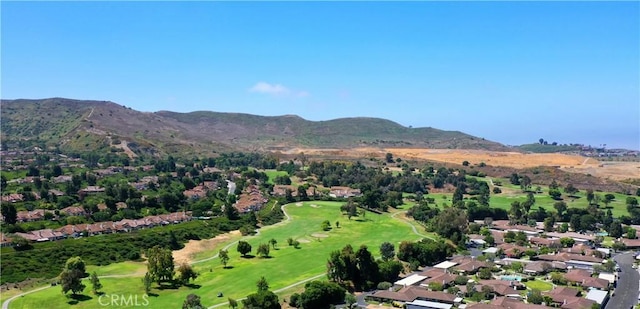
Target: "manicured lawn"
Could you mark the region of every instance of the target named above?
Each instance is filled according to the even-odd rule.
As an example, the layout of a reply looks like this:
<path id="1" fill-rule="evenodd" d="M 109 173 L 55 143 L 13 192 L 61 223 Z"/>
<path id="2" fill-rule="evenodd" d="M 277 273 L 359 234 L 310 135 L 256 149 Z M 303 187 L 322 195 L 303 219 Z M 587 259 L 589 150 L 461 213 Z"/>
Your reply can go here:
<path id="1" fill-rule="evenodd" d="M 532 289 L 537 289 L 541 291 L 549 291 L 553 289 L 553 284 L 551 283 L 540 280 L 533 280 L 535 281 L 530 281 L 524 282 L 524 284 L 527 288 Z"/>
<path id="2" fill-rule="evenodd" d="M 274 184 L 274 181 L 276 177 L 281 176 L 288 176 L 288 173 L 285 171 L 279 171 L 271 169 L 270 169 L 262 171 L 268 176 L 268 178 L 267 183 L 272 184 Z"/>
<path id="3" fill-rule="evenodd" d="M 184 287 L 175 290 L 167 289 L 163 290 L 153 289 L 159 296 L 149 298 L 149 307 L 154 308 L 178 308 L 189 293 L 194 293 L 202 297 L 202 302 L 208 306 L 226 302 L 228 297 L 240 299 L 255 291 L 255 283 L 261 276 L 265 276 L 272 290 L 276 290 L 308 278 L 320 275 L 320 279 L 325 280 L 326 262 L 331 251 L 340 249 L 350 243 L 356 250 L 361 245 L 367 245 L 374 256 L 379 256 L 379 245 L 385 241 L 393 242 L 397 246 L 401 240 L 417 240 L 421 237 L 414 234 L 408 224 L 387 214 L 380 215 L 368 212 L 364 218 L 348 218 L 340 214 L 338 202 L 306 202 L 299 206 L 292 204 L 285 207 L 292 219 L 291 221 L 262 229 L 258 235 L 244 238 L 253 246 L 252 254 L 260 243 L 266 243 L 273 238 L 278 241 L 277 250 L 271 250 L 271 258 L 241 258 L 234 245 L 229 249 L 230 256 L 229 269 L 223 269 L 218 259 L 195 264 L 193 268 L 201 274 L 193 283 L 201 287 L 192 289 Z M 55 287 L 24 296 L 18 302 L 12 303 L 11 308 L 68 308 L 67 300 L 60 292 L 60 287 Z M 101 280 L 107 294 L 142 295 L 142 285 L 140 276 L 128 278 L 105 278 Z M 93 298 L 76 304 L 73 308 L 99 308 L 98 298 L 87 291 L 84 294 Z M 286 240 L 290 237 L 301 242 L 300 250 L 288 246 Z M 326 232 L 321 230 L 321 222 L 325 220 L 329 220 L 333 229 Z M 138 268 L 127 265 L 128 271 L 134 271 Z M 224 298 L 217 297 L 218 292 L 224 292 Z M 107 268 L 107 272 L 120 272 L 115 269 Z M 336 220 L 340 222 L 340 228 L 335 227 Z M 100 267 L 96 270 L 101 273 Z"/>
<path id="4" fill-rule="evenodd" d="M 145 273 L 147 269 L 146 263 L 140 262 L 127 261 L 125 262 L 115 263 L 104 266 L 87 265 L 86 272 L 90 274 L 95 270 L 98 276 L 115 275 L 129 275 L 136 274 Z"/>

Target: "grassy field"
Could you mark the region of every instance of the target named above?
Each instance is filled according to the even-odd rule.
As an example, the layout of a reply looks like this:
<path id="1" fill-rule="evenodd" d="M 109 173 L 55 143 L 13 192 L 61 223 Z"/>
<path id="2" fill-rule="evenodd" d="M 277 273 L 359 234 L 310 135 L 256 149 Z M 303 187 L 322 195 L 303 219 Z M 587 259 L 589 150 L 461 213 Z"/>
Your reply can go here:
<path id="1" fill-rule="evenodd" d="M 544 292 L 545 291 L 549 291 L 553 289 L 553 284 L 551 283 L 539 280 L 534 280 L 532 281 L 528 281 L 524 283 L 525 286 L 530 289 L 537 289 Z"/>
<path id="2" fill-rule="evenodd" d="M 276 177 L 281 176 L 288 176 L 288 173 L 285 171 L 281 171 L 270 169 L 266 169 L 268 170 L 263 170 L 263 171 L 268 177 L 267 183 L 272 184 L 274 184 L 274 181 Z"/>
<path id="3" fill-rule="evenodd" d="M 411 231 L 411 227 L 399 218 L 394 218 L 389 214 L 378 215 L 373 213 L 367 213 L 365 218 L 353 218 L 349 220 L 339 212 L 340 202 L 306 202 L 302 204 L 290 204 L 285 208 L 293 220 L 261 229 L 258 235 L 244 238 L 253 246 L 253 254 L 260 243 L 266 243 L 273 238 L 278 241 L 277 250 L 271 250 L 271 258 L 242 258 L 235 250 L 235 245 L 230 248 L 230 268 L 224 270 L 218 259 L 195 264 L 194 268 L 201 274 L 193 283 L 199 288 L 182 287 L 178 289 L 153 290 L 158 296 L 148 298 L 150 307 L 179 307 L 189 293 L 194 293 L 202 297 L 203 303 L 209 306 L 226 302 L 228 296 L 238 300 L 255 291 L 255 283 L 262 276 L 266 277 L 272 290 L 277 290 L 311 277 L 317 276 L 321 279 L 325 280 L 326 261 L 331 251 L 341 249 L 345 244 L 350 244 L 356 249 L 361 245 L 367 245 L 375 256 L 379 255 L 379 246 L 384 240 L 397 244 L 403 240 L 416 240 L 420 238 Z M 69 308 L 68 299 L 61 295 L 60 287 L 54 287 L 25 296 L 11 303 L 11 308 Z M 137 295 L 140 300 L 143 292 L 140 276 L 120 278 L 103 278 L 104 293 L 120 295 Z M 120 263 L 113 266 L 94 268 L 100 274 L 138 273 L 140 269 L 139 265 L 132 263 Z M 95 308 L 100 306 L 98 297 L 90 295 L 90 291 L 85 291 L 85 295 L 93 297 L 75 304 L 73 308 Z M 286 240 L 290 237 L 301 242 L 299 250 L 288 246 Z M 326 232 L 321 230 L 321 222 L 325 220 L 330 220 L 333 229 Z M 224 292 L 224 298 L 217 297 L 218 292 Z M 213 255 L 220 248 L 214 248 L 209 256 Z M 335 222 L 340 221 L 340 227 L 336 229 Z"/>

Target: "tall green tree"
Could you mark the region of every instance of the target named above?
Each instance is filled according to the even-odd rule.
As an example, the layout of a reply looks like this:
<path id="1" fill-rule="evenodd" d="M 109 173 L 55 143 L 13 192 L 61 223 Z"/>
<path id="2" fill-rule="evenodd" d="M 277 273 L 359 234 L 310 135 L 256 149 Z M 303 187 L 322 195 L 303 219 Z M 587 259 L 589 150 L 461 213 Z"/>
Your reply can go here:
<path id="1" fill-rule="evenodd" d="M 16 208 L 13 204 L 7 203 L 3 203 L 0 207 L 0 211 L 2 214 L 5 223 L 8 224 L 15 224 L 17 221 L 17 212 Z"/>
<path id="2" fill-rule="evenodd" d="M 258 247 L 257 251 L 257 255 L 264 257 L 269 257 L 270 248 L 268 244 L 260 244 Z"/>
<path id="3" fill-rule="evenodd" d="M 230 258 L 229 259 L 228 251 L 223 249 L 220 249 L 218 256 L 224 268 L 226 268 Z"/>
<path id="4" fill-rule="evenodd" d="M 83 291 L 86 285 L 82 284 L 82 279 L 85 275 L 85 264 L 83 260 L 78 256 L 68 259 L 63 270 L 60 275 L 60 283 L 62 287 L 62 291 L 65 295 L 69 291 L 71 291 L 73 295 Z"/>
<path id="5" fill-rule="evenodd" d="M 242 302 L 244 308 L 249 309 L 280 309 L 281 307 L 279 301 L 278 296 L 271 291 L 268 290 L 269 286 L 266 278 L 262 277 L 257 283 L 257 292 L 249 295 Z"/>
<path id="6" fill-rule="evenodd" d="M 153 281 L 156 281 L 157 283 L 171 281 L 173 280 L 174 272 L 174 262 L 171 250 L 162 248 L 158 246 L 156 246 L 148 250 L 147 255 L 148 260 L 147 263 L 148 271 Z"/>
<path id="7" fill-rule="evenodd" d="M 338 284 L 333 282 L 316 281 L 312 281 L 305 284 L 305 291 L 299 295 L 298 305 L 302 308 L 307 309 L 329 309 L 331 305 L 336 305 L 344 302 L 346 290 Z"/>
<path id="8" fill-rule="evenodd" d="M 95 271 L 91 273 L 90 280 L 90 281 L 92 285 L 92 290 L 95 295 L 99 294 L 102 287 L 102 286 L 101 282 L 100 282 L 96 272 Z"/>
<path id="9" fill-rule="evenodd" d="M 394 245 L 389 242 L 383 242 L 380 246 L 380 250 L 381 258 L 386 261 L 389 260 L 393 259 L 395 256 L 395 250 Z"/>
<path id="10" fill-rule="evenodd" d="M 184 302 L 183 301 L 182 309 L 205 309 L 206 307 L 202 305 L 200 296 L 199 296 L 195 294 L 188 294 L 186 298 Z"/>
<path id="11" fill-rule="evenodd" d="M 153 281 L 153 280 L 149 272 L 146 272 L 144 277 L 142 279 L 143 286 L 146 294 L 149 295 L 151 289 L 151 285 Z"/>
<path id="12" fill-rule="evenodd" d="M 178 277 L 178 281 L 183 285 L 187 285 L 191 280 L 195 280 L 198 276 L 198 275 L 193 269 L 190 264 L 186 263 L 182 263 L 178 268 L 179 275 Z"/>
<path id="13" fill-rule="evenodd" d="M 248 242 L 244 241 L 239 241 L 237 245 L 237 250 L 243 257 L 247 255 L 247 253 L 251 252 L 252 248 L 250 244 Z"/>

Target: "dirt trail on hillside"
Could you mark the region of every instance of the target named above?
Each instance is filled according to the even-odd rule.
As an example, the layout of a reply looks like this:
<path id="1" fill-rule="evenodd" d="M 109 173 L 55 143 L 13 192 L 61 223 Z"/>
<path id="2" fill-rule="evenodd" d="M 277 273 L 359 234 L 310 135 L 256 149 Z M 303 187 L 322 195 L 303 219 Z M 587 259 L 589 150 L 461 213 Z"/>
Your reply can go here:
<path id="1" fill-rule="evenodd" d="M 214 250 L 219 244 L 224 242 L 241 233 L 238 231 L 234 231 L 227 233 L 216 236 L 215 238 L 203 240 L 189 240 L 182 249 L 173 251 L 173 255 L 176 266 L 183 263 L 189 263 L 193 262 L 193 256 L 198 253 L 210 250 Z"/>

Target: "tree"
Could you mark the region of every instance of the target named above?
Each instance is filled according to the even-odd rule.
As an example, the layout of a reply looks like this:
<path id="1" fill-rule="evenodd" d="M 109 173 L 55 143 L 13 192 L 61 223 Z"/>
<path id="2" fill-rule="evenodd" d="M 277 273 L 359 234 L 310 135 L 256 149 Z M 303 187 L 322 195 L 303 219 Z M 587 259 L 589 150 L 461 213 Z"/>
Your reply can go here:
<path id="1" fill-rule="evenodd" d="M 248 295 L 247 298 L 242 301 L 244 308 L 249 309 L 280 309 L 281 307 L 277 295 L 272 292 L 268 290 L 269 286 L 267 281 L 264 277 L 260 277 L 262 278 L 257 282 L 257 292 L 253 294 Z"/>
<path id="2" fill-rule="evenodd" d="M 252 248 L 250 244 L 248 242 L 244 241 L 239 241 L 237 245 L 237 250 L 244 258 L 247 254 L 247 253 L 251 252 Z"/>
<path id="3" fill-rule="evenodd" d="M 17 221 L 17 211 L 14 205 L 12 204 L 6 203 L 2 203 L 1 208 L 0 206 L 0 211 L 2 214 L 5 223 L 8 224 L 15 224 Z"/>
<path id="4" fill-rule="evenodd" d="M 561 194 L 560 190 L 556 189 L 549 189 L 549 195 L 550 195 L 552 199 L 556 200 L 560 200 L 561 198 Z"/>
<path id="5" fill-rule="evenodd" d="M 589 204 L 592 204 L 595 197 L 595 195 L 592 189 L 587 189 L 586 193 L 586 197 Z"/>
<path id="6" fill-rule="evenodd" d="M 548 217 L 544 219 L 544 231 L 547 232 L 552 232 L 554 227 L 555 221 L 553 217 Z"/>
<path id="7" fill-rule="evenodd" d="M 149 272 L 146 272 L 144 278 L 143 276 L 142 281 L 145 291 L 145 293 L 148 295 L 150 293 L 151 285 L 153 281 Z"/>
<path id="8" fill-rule="evenodd" d="M 614 238 L 618 238 L 622 236 L 623 232 L 622 226 L 620 221 L 616 220 L 617 221 L 612 222 L 610 226 L 609 227 L 609 235 Z"/>
<path id="9" fill-rule="evenodd" d="M 388 282 L 394 282 L 398 279 L 399 275 L 403 270 L 403 266 L 401 262 L 394 260 L 383 261 L 382 259 L 377 261 L 379 272 L 379 279 Z"/>
<path id="10" fill-rule="evenodd" d="M 91 274 L 90 278 L 90 282 L 92 285 L 92 289 L 93 293 L 97 295 L 101 292 L 98 291 L 102 288 L 102 284 L 100 282 L 96 272 L 95 271 Z"/>
<path id="11" fill-rule="evenodd" d="M 225 269 L 230 259 L 228 253 L 228 251 L 223 249 L 220 249 L 218 256 Z"/>
<path id="12" fill-rule="evenodd" d="M 179 282 L 183 285 L 184 285 L 188 284 L 190 280 L 195 280 L 198 276 L 198 275 L 188 263 L 182 263 L 178 268 L 178 270 L 180 274 L 178 278 Z"/>
<path id="13" fill-rule="evenodd" d="M 229 306 L 230 308 L 234 309 L 238 307 L 238 304 L 236 300 L 232 298 L 228 298 Z"/>
<path id="14" fill-rule="evenodd" d="M 257 282 L 256 284 L 258 291 L 266 291 L 269 289 L 269 285 L 265 277 L 263 275 Z"/>
<path id="15" fill-rule="evenodd" d="M 327 231 L 331 229 L 330 221 L 328 220 L 324 220 L 321 224 L 321 228 L 323 231 Z"/>
<path id="16" fill-rule="evenodd" d="M 561 201 L 554 203 L 554 207 L 558 213 L 558 216 L 561 217 L 562 217 L 564 213 L 567 209 L 567 206 L 565 202 Z"/>
<path id="17" fill-rule="evenodd" d="M 486 280 L 491 278 L 492 274 L 490 269 L 485 267 L 480 270 L 477 275 L 480 279 L 484 279 Z"/>
<path id="18" fill-rule="evenodd" d="M 148 259 L 147 263 L 148 271 L 153 281 L 159 283 L 163 281 L 172 281 L 174 274 L 174 262 L 171 250 L 162 248 L 158 246 L 156 246 L 148 250 L 147 255 Z"/>
<path id="19" fill-rule="evenodd" d="M 62 287 L 62 291 L 65 295 L 69 291 L 71 291 L 73 295 L 83 291 L 86 285 L 82 284 L 82 279 L 85 275 L 85 264 L 83 260 L 78 256 L 72 257 L 67 260 L 64 268 L 60 275 L 60 283 Z"/>
<path id="20" fill-rule="evenodd" d="M 635 197 L 627 197 L 626 200 L 626 205 L 629 207 L 637 207 L 639 203 L 638 204 L 638 199 Z"/>
<path id="21" fill-rule="evenodd" d="M 514 185 L 520 185 L 520 178 L 518 174 L 516 173 L 512 173 L 512 175 L 510 177 L 510 183 Z"/>
<path id="22" fill-rule="evenodd" d="M 353 294 L 349 293 L 347 293 L 344 300 L 347 305 L 347 308 L 350 309 L 354 307 L 354 304 L 358 303 L 356 298 Z"/>
<path id="23" fill-rule="evenodd" d="M 380 251 L 381 257 L 384 261 L 390 260 L 394 258 L 395 254 L 394 249 L 395 251 L 394 245 L 388 242 L 383 242 L 380 247 Z"/>
<path id="24" fill-rule="evenodd" d="M 529 303 L 541 305 L 544 300 L 540 290 L 536 289 L 532 289 L 529 293 L 527 297 L 527 300 Z"/>
<path id="25" fill-rule="evenodd" d="M 275 238 L 271 238 L 273 239 L 270 239 L 269 244 L 271 244 L 274 250 L 275 248 L 276 250 L 277 240 Z"/>
<path id="26" fill-rule="evenodd" d="M 385 158 L 386 163 L 392 163 L 394 162 L 393 158 L 393 154 L 391 153 L 386 153 Z"/>
<path id="27" fill-rule="evenodd" d="M 561 242 L 562 246 L 566 248 L 571 247 L 575 244 L 575 240 L 572 238 L 568 237 L 564 237 L 560 239 L 560 244 Z"/>
<path id="28" fill-rule="evenodd" d="M 637 238 L 636 234 L 636 230 L 634 228 L 628 227 L 627 230 L 626 237 L 629 239 L 635 239 Z"/>
<path id="29" fill-rule="evenodd" d="M 566 193 L 570 196 L 572 196 L 576 193 L 580 191 L 571 184 L 567 184 L 567 186 L 565 186 L 564 191 Z"/>
<path id="30" fill-rule="evenodd" d="M 522 190 L 525 191 L 529 190 L 531 187 L 531 178 L 526 175 L 522 177 L 520 181 L 520 185 Z"/>
<path id="31" fill-rule="evenodd" d="M 379 270 L 378 265 L 366 246 L 362 245 L 358 250 L 355 255 L 357 263 L 358 274 L 355 281 L 364 289 L 367 290 L 374 287 L 377 284 L 379 276 Z"/>
<path id="32" fill-rule="evenodd" d="M 298 305 L 305 309 L 328 309 L 332 305 L 344 303 L 346 290 L 341 286 L 334 282 L 312 281 L 305 284 L 305 288 L 304 292 L 300 294 Z"/>
<path id="33" fill-rule="evenodd" d="M 264 257 L 269 257 L 270 247 L 268 244 L 260 244 L 258 247 L 257 251 L 257 255 Z"/>
<path id="34" fill-rule="evenodd" d="M 195 294 L 188 294 L 182 306 L 182 309 L 205 309 L 206 307 L 202 305 L 200 296 L 199 296 Z"/>
<path id="35" fill-rule="evenodd" d="M 462 243 L 467 230 L 469 221 L 466 212 L 462 209 L 450 207 L 442 211 L 432 219 L 432 225 L 434 230 L 443 237 L 449 239 L 458 244 Z"/>

